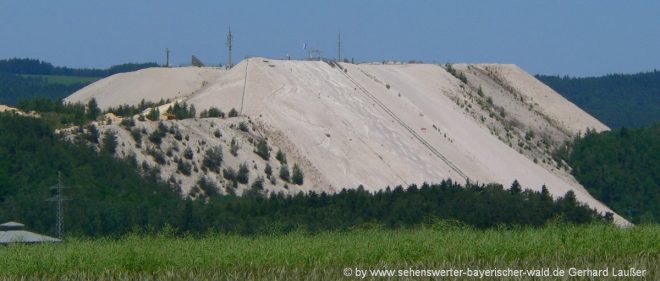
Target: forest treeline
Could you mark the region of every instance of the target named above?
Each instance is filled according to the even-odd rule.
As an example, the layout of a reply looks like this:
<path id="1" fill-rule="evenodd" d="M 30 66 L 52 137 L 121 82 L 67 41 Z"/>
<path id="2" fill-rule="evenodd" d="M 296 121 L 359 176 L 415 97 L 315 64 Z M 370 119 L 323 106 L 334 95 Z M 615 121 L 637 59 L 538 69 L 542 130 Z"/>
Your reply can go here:
<path id="1" fill-rule="evenodd" d="M 156 63 L 151 62 L 147 63 L 128 63 L 112 66 L 106 69 L 82 68 L 74 68 L 54 66 L 50 63 L 35 59 L 23 58 L 14 58 L 8 59 L 0 60 L 0 72 L 16 74 L 47 75 L 73 76 L 84 77 L 104 77 L 119 73 L 134 71 L 145 68 L 160 66 Z"/>
<path id="2" fill-rule="evenodd" d="M 155 63 L 131 63 L 116 65 L 106 69 L 84 69 L 54 66 L 49 63 L 34 59 L 21 59 L 16 58 L 0 60 L 0 104 L 13 105 L 24 99 L 45 98 L 56 100 L 62 99 L 89 84 L 86 80 L 70 83 L 61 83 L 56 80 L 47 78 L 48 75 L 66 76 L 73 77 L 90 77 L 103 78 L 117 73 L 128 72 L 150 67 L 154 67 L 159 66 Z"/>
<path id="3" fill-rule="evenodd" d="M 660 121 L 660 71 L 655 71 L 632 74 L 614 74 L 598 77 L 586 77 L 582 78 L 563 76 L 555 76 L 537 75 L 536 78 L 555 90 L 570 101 L 602 122 L 612 128 L 631 127 L 641 127 L 650 125 L 654 122 Z"/>
<path id="4" fill-rule="evenodd" d="M 0 72 L 0 104 L 10 105 L 14 105 L 21 100 L 40 98 L 46 98 L 56 100 L 61 99 L 86 86 L 89 83 L 72 83 L 68 84 L 50 83 L 45 77 L 36 77 L 22 76 L 18 74 L 6 73 Z"/>
<path id="5" fill-rule="evenodd" d="M 599 133 L 589 132 L 581 138 L 573 142 L 561 153 L 573 169 L 572 172 L 576 179 L 595 197 L 621 215 L 636 223 L 660 223 L 660 121 L 644 128 L 623 128 Z"/>
<path id="6" fill-rule="evenodd" d="M 161 181 L 158 168 L 140 165 L 130 158 L 121 160 L 110 154 L 111 149 L 96 151 L 83 142 L 68 142 L 55 135 L 52 127 L 40 118 L 21 117 L 5 113 L 0 116 L 0 221 L 21 221 L 31 229 L 50 234 L 54 234 L 55 206 L 45 200 L 54 195 L 49 188 L 57 183 L 57 173 L 61 171 L 65 195 L 74 199 L 65 203 L 64 228 L 66 233 L 93 236 L 118 235 L 133 231 L 157 231 L 168 225 L 182 232 L 201 233 L 211 231 L 248 234 L 257 233 L 282 233 L 298 229 L 311 231 L 330 230 L 343 230 L 366 224 L 374 224 L 392 228 L 415 226 L 440 219 L 456 221 L 479 228 L 485 228 L 512 225 L 528 225 L 539 226 L 555 218 L 574 223 L 585 223 L 604 219 L 590 209 L 576 202 L 574 194 L 568 193 L 562 198 L 552 198 L 547 191 L 535 192 L 524 189 L 515 181 L 510 191 L 497 184 L 486 185 L 474 183 L 463 185 L 448 180 L 438 183 L 389 188 L 375 193 L 368 192 L 361 188 L 344 190 L 336 194 L 263 195 L 260 189 L 249 190 L 243 197 L 217 194 L 195 200 L 181 198 L 178 187 Z"/>

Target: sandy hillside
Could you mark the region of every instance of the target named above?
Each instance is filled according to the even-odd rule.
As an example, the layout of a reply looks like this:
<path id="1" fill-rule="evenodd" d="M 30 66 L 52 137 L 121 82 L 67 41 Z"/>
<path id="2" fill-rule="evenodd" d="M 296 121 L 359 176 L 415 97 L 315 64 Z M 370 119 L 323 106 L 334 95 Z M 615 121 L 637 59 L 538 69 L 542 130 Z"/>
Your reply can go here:
<path id="1" fill-rule="evenodd" d="M 282 149 L 295 163 L 302 163 L 306 173 L 318 175 L 314 189 L 334 191 L 363 184 L 367 189 L 375 190 L 395 185 L 438 181 L 449 178 L 459 181 L 497 182 L 508 186 L 516 179 L 525 187 L 538 190 L 545 184 L 554 196 L 561 196 L 571 189 L 575 192 L 577 199 L 603 212 L 611 210 L 593 198 L 570 175 L 566 167 L 553 161 L 549 153 L 563 141 L 588 127 L 604 131 L 605 126 L 515 66 L 483 65 L 456 65 L 454 76 L 442 66 L 423 64 L 383 65 L 362 65 L 299 61 L 281 61 L 257 58 L 244 61 L 185 99 L 199 111 L 214 106 L 226 112 L 233 107 L 253 122 L 256 132 L 268 138 L 269 144 Z M 461 82 L 455 75 L 462 72 L 467 78 L 467 83 Z M 618 215 L 614 217 L 618 223 L 626 222 Z M 110 88 L 104 88 L 107 93 L 118 92 Z M 116 100 L 117 104 L 135 102 Z"/>
<path id="2" fill-rule="evenodd" d="M 125 104 L 137 105 L 142 100 L 156 102 L 162 100 L 182 98 L 202 89 L 220 77 L 226 71 L 215 68 L 180 67 L 177 68 L 149 68 L 127 73 L 120 73 L 100 80 L 78 91 L 65 99 L 65 102 L 77 103 L 75 102 L 87 103 L 92 97 L 96 98 L 99 108 L 104 109 Z"/>
<path id="3" fill-rule="evenodd" d="M 144 173 L 146 166 L 150 169 L 157 168 L 163 180 L 180 185 L 182 194 L 196 197 L 208 192 L 199 189 L 199 182 L 202 178 L 211 182 L 218 188 L 218 192 L 242 194 L 249 189 L 258 178 L 264 182 L 262 191 L 290 193 L 306 192 L 326 183 L 317 171 L 305 169 L 303 185 L 286 182 L 279 178 L 279 171 L 284 164 L 275 159 L 276 152 L 281 149 L 273 143 L 268 144 L 271 150 L 269 159 L 264 159 L 255 153 L 257 142 L 263 138 L 262 133 L 256 130 L 250 119 L 245 117 L 225 118 L 208 118 L 162 121 L 136 121 L 123 123 L 115 121 L 107 122 L 112 118 L 109 113 L 102 122 L 94 122 L 101 136 L 107 131 L 115 132 L 118 142 L 117 155 L 123 158 L 131 157 Z M 222 164 L 219 170 L 215 171 L 205 168 L 204 160 L 208 149 L 219 148 L 222 152 Z M 249 169 L 249 183 L 235 183 L 224 176 L 226 170 L 238 171 L 241 165 L 246 165 Z M 151 137 L 160 125 L 167 130 L 159 143 L 152 142 Z M 294 165 L 302 166 L 307 165 L 286 154 L 287 161 L 286 165 L 291 173 Z M 64 131 L 71 138 L 75 138 L 75 130 Z M 266 174 L 265 169 L 268 164 L 271 168 L 272 174 Z M 238 128 L 241 123 L 247 125 L 245 131 Z M 103 144 L 100 136 L 97 147 Z M 189 169 L 178 167 L 185 164 Z M 232 151 L 234 144 L 236 149 Z"/>
<path id="4" fill-rule="evenodd" d="M 0 112 L 7 112 L 5 111 L 15 112 L 19 110 L 15 108 L 9 106 L 3 105 L 0 104 Z"/>
<path id="5" fill-rule="evenodd" d="M 516 95 L 524 102 L 529 105 L 537 106 L 537 111 L 548 118 L 556 121 L 558 125 L 566 129 L 573 134 L 579 133 L 583 133 L 589 128 L 599 131 L 608 130 L 609 128 L 593 117 L 583 111 L 578 107 L 567 100 L 549 87 L 515 65 L 507 64 L 481 64 L 477 65 L 470 65 L 470 69 L 467 65 L 459 65 L 456 69 L 466 70 L 474 75 L 479 72 L 484 73 L 489 76 L 491 81 L 495 81 L 497 83 L 511 94 Z"/>

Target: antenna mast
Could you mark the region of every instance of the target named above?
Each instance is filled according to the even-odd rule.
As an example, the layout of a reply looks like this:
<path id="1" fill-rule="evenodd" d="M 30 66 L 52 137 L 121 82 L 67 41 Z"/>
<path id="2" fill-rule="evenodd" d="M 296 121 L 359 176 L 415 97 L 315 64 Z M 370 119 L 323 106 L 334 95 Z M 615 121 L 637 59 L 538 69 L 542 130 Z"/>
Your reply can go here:
<path id="1" fill-rule="evenodd" d="M 61 180 L 61 173 L 62 172 L 58 171 L 58 184 L 49 188 L 56 190 L 56 195 L 46 200 L 46 201 L 51 202 L 56 202 L 57 213 L 56 214 L 56 226 L 57 236 L 60 240 L 62 238 L 63 230 L 63 201 L 67 201 L 72 200 L 62 194 L 62 189 L 67 187 L 63 187 Z"/>
<path id="2" fill-rule="evenodd" d="M 229 25 L 229 29 L 227 34 L 226 45 L 228 49 L 228 68 L 231 68 L 232 66 L 232 46 L 233 36 L 231 31 L 231 27 Z"/>
<path id="3" fill-rule="evenodd" d="M 168 48 L 167 47 L 165 51 L 166 53 L 166 62 L 165 66 L 168 67 L 169 67 L 169 61 L 170 49 Z"/>
<path id="4" fill-rule="evenodd" d="M 341 40 L 340 33 L 338 33 L 338 60 L 336 61 L 340 62 L 341 60 Z"/>

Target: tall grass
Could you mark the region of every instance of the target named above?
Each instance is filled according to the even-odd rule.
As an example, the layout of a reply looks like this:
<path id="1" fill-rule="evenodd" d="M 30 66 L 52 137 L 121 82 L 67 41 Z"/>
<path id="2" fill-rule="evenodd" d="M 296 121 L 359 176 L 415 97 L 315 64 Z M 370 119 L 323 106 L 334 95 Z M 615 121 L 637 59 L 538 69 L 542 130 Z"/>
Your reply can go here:
<path id="1" fill-rule="evenodd" d="M 345 277 L 342 268 L 378 269 L 382 268 L 403 269 L 412 268 L 425 269 L 460 268 L 510 268 L 527 269 L 543 267 L 554 268 L 635 268 L 647 270 L 646 280 L 652 280 L 660 275 L 660 225 L 652 225 L 623 229 L 601 224 L 579 226 L 557 225 L 540 228 L 478 230 L 440 225 L 407 230 L 357 229 L 346 232 L 326 232 L 312 235 L 300 232 L 269 236 L 248 236 L 209 234 L 202 237 L 173 237 L 166 235 L 148 236 L 130 235 L 120 239 L 69 239 L 63 244 L 15 245 L 0 248 L 0 275 L 8 279 L 19 279 L 23 277 L 42 279 L 79 279 L 120 280 L 127 279 L 202 280 L 228 279 L 249 280 L 303 279 L 310 280 L 356 280 L 356 277 Z"/>

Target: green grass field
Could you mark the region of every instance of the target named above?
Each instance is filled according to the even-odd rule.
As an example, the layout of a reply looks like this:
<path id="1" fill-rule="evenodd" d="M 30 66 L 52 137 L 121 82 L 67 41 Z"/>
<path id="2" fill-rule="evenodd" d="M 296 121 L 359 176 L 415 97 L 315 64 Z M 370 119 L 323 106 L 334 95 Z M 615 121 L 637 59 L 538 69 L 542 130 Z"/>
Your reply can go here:
<path id="1" fill-rule="evenodd" d="M 475 230 L 438 224 L 428 227 L 406 230 L 356 229 L 348 232 L 308 234 L 297 232 L 284 235 L 262 236 L 247 236 L 212 234 L 201 237 L 176 238 L 165 235 L 150 236 L 132 235 L 118 239 L 68 239 L 64 244 L 14 245 L 0 248 L 0 275 L 5 279 L 33 278 L 66 280 L 77 279 L 100 280 L 148 279 L 169 280 L 215 280 L 219 279 L 250 280 L 359 280 L 356 269 L 476 269 L 533 269 L 548 268 L 550 272 L 557 268 L 566 270 L 566 277 L 520 278 L 505 278 L 509 280 L 579 280 L 585 277 L 568 277 L 568 270 L 572 268 L 585 269 L 634 268 L 645 270 L 645 279 L 638 277 L 607 278 L 607 280 L 628 279 L 633 280 L 658 280 L 660 272 L 660 225 L 650 225 L 624 229 L 602 224 L 581 226 L 557 225 L 536 229 L 531 228 L 488 230 Z M 480 278 L 463 276 L 462 278 L 443 278 L 475 280 Z M 347 267 L 351 270 L 349 277 L 343 274 Z M 413 280 L 429 280 L 419 276 Z"/>
<path id="2" fill-rule="evenodd" d="M 32 77 L 45 78 L 48 83 L 55 84 L 59 84 L 68 85 L 84 83 L 92 83 L 102 78 L 96 77 L 89 77 L 71 76 L 49 75 L 36 75 L 24 74 L 21 76 L 28 77 Z"/>

